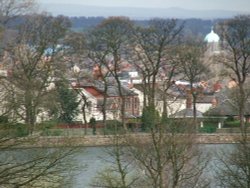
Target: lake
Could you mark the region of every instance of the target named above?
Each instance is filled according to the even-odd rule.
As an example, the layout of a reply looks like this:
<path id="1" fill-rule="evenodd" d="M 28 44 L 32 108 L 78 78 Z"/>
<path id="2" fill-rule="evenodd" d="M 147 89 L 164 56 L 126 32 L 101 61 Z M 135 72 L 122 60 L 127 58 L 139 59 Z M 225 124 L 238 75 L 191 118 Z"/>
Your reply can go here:
<path id="1" fill-rule="evenodd" d="M 106 160 L 109 156 L 107 153 L 107 147 L 81 147 L 77 148 L 77 152 L 70 159 L 73 164 L 73 166 L 77 166 L 77 169 L 70 180 L 70 184 L 65 185 L 65 188 L 70 188 L 68 187 L 77 188 L 87 188 L 91 187 L 90 184 L 95 176 L 96 176 L 97 172 L 111 164 L 104 160 L 106 157 Z M 216 183 L 214 177 L 214 172 L 216 160 L 216 155 L 218 151 L 224 150 L 229 151 L 233 149 L 234 144 L 200 144 L 199 146 L 203 151 L 211 154 L 209 164 L 206 168 L 205 173 L 207 179 L 210 179 L 211 187 L 214 188 Z M 32 155 L 32 153 L 40 152 L 44 152 L 44 149 L 38 148 L 34 149 L 20 149 L 12 150 L 5 155 L 1 152 L 1 159 L 5 159 L 2 157 L 11 157 L 16 159 L 14 160 L 19 160 L 27 158 Z M 66 163 L 65 166 L 67 169 Z M 48 149 L 45 150 L 48 151 Z"/>
<path id="2" fill-rule="evenodd" d="M 77 154 L 76 159 L 76 163 L 80 165 L 86 164 L 87 165 L 85 168 L 79 169 L 78 174 L 73 177 L 72 180 L 72 187 L 75 188 L 86 188 L 90 187 L 89 185 L 95 176 L 98 171 L 99 170 L 109 165 L 105 160 L 103 160 L 107 154 L 104 147 L 87 147 L 85 148 L 81 148 L 79 153 Z M 200 147 L 206 152 L 210 152 L 211 154 L 210 162 L 205 172 L 208 177 L 212 179 L 211 186 L 212 187 L 214 188 L 216 183 L 215 182 L 213 175 L 214 175 L 215 162 L 216 158 L 216 153 L 222 150 L 232 150 L 233 146 L 232 144 L 201 144 Z"/>

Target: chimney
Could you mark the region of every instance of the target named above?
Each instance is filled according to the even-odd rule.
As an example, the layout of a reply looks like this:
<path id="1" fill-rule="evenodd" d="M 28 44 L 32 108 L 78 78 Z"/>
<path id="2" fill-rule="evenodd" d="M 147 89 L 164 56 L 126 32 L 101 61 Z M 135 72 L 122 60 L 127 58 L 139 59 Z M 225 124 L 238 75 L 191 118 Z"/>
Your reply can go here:
<path id="1" fill-rule="evenodd" d="M 192 98 L 191 94 L 187 94 L 186 103 L 186 109 L 192 109 Z"/>

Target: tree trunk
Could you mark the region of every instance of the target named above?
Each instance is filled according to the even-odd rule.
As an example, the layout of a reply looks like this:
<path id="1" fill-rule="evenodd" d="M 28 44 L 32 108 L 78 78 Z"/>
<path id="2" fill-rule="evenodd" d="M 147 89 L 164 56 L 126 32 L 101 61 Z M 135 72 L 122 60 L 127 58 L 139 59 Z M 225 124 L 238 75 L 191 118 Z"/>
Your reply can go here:
<path id="1" fill-rule="evenodd" d="M 107 95 L 108 86 L 106 80 L 102 80 L 104 81 L 104 95 L 102 107 L 101 111 L 102 111 L 103 120 L 102 123 L 103 121 L 104 130 L 104 134 L 106 134 L 106 113 L 107 101 L 107 97 L 106 93 Z"/>
<path id="2" fill-rule="evenodd" d="M 246 103 L 245 96 L 245 92 L 243 86 L 244 85 L 240 83 L 239 86 L 240 97 L 239 100 L 239 110 L 240 126 L 243 138 L 244 141 L 246 138 L 247 128 L 245 122 L 245 116 L 244 118 L 245 112 L 245 101 Z"/>

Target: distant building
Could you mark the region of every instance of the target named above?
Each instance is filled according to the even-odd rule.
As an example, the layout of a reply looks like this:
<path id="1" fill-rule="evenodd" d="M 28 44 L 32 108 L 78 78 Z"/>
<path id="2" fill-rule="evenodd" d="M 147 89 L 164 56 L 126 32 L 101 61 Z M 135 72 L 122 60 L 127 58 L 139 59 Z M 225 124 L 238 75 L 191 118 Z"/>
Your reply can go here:
<path id="1" fill-rule="evenodd" d="M 104 84 L 100 81 L 93 81 L 95 82 L 82 83 L 79 85 L 74 86 L 73 85 L 74 89 L 79 89 L 83 95 L 87 98 L 88 106 L 87 104 L 86 114 L 86 118 L 88 122 L 92 116 L 93 117 L 97 120 L 102 120 L 103 118 L 102 114 L 103 108 L 107 109 L 106 110 L 106 116 L 107 120 L 111 120 L 115 119 L 119 120 L 121 117 L 120 111 L 122 99 L 119 93 L 117 84 L 109 85 L 106 94 L 104 91 Z M 134 92 L 123 86 L 122 87 L 122 94 L 125 100 L 125 118 L 129 119 L 130 118 L 135 118 L 139 116 L 140 115 L 139 110 L 139 100 L 138 96 L 139 95 Z M 80 121 L 83 119 L 82 114 L 80 114 L 76 117 L 76 121 Z M 106 97 L 106 106 L 104 107 L 104 97 Z"/>
<path id="2" fill-rule="evenodd" d="M 214 75 L 212 79 L 214 81 L 216 81 L 220 79 L 221 72 L 224 68 L 224 65 L 216 60 L 216 57 L 221 53 L 220 46 L 220 39 L 219 35 L 214 32 L 213 27 L 211 28 L 211 32 L 206 35 L 204 39 L 207 45 L 207 49 L 205 55 L 205 59 L 204 57 L 205 64 L 207 64 L 213 72 L 213 76 Z"/>
<path id="3" fill-rule="evenodd" d="M 209 33 L 205 36 L 204 41 L 207 42 L 208 51 L 209 55 L 211 55 L 216 54 L 220 52 L 219 44 L 220 38 L 213 30 L 213 28 L 212 28 L 210 33 Z"/>

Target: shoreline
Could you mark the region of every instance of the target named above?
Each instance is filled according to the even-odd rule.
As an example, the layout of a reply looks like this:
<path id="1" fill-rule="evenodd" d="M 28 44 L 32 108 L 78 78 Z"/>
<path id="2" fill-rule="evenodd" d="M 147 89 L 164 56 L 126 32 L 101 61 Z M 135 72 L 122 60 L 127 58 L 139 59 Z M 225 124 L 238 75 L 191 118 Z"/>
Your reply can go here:
<path id="1" fill-rule="evenodd" d="M 65 147 L 91 147 L 110 146 L 114 145 L 113 142 L 114 135 L 87 135 L 85 136 L 31 136 L 19 138 L 11 141 L 7 144 L 14 148 L 34 148 Z M 193 139 L 195 143 L 200 144 L 234 144 L 239 143 L 242 134 L 235 133 L 231 134 L 227 133 L 217 133 L 215 134 L 203 134 L 191 135 L 190 138 Z M 137 139 L 147 142 L 150 138 L 150 134 L 145 133 L 137 134 L 139 133 L 135 134 L 120 135 L 120 140 L 122 144 L 124 139 L 129 142 L 129 139 Z M 176 136 L 182 136 L 181 134 Z M 184 136 L 188 139 L 189 137 Z M 250 141 L 250 138 L 247 139 Z"/>

